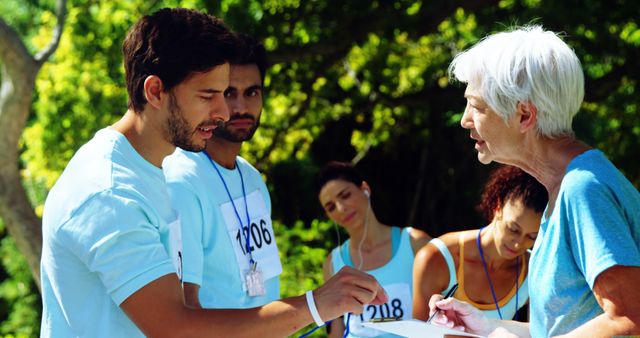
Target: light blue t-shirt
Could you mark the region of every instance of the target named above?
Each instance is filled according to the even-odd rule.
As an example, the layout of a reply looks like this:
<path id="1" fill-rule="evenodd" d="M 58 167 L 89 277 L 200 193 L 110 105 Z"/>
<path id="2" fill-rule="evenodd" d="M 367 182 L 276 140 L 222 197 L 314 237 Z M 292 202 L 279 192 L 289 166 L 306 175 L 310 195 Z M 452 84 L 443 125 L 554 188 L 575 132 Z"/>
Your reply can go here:
<path id="1" fill-rule="evenodd" d="M 41 265 L 41 278 L 43 305 L 41 337 L 143 337 L 142 333 L 119 307 L 122 302 L 145 285 L 167 274 L 176 273 L 163 244 L 168 245 L 168 224 L 175 220 L 176 214 L 172 211 L 161 169 L 154 166 L 138 154 L 123 135 L 113 129 L 103 129 L 77 151 L 47 197 L 43 215 L 43 245 Z"/>
<path id="2" fill-rule="evenodd" d="M 592 289 L 599 274 L 615 265 L 640 266 L 640 194 L 599 150 L 590 150 L 578 156 L 571 161 L 563 178 L 553 211 L 548 219 L 543 218 L 531 258 L 529 274 L 530 284 L 535 291 L 530 294 L 531 323 L 530 327 L 531 337 L 545 337 L 564 334 L 580 326 L 603 312 L 593 294 Z"/>
<path id="3" fill-rule="evenodd" d="M 400 336 L 364 327 L 361 323 L 369 321 L 374 318 L 391 317 L 399 317 L 403 320 L 408 320 L 412 318 L 412 293 L 414 253 L 411 244 L 410 235 L 411 227 L 403 229 L 396 227 L 392 227 L 392 258 L 388 263 L 381 267 L 366 272 L 374 276 L 390 297 L 387 303 L 379 305 L 365 304 L 363 313 L 359 315 L 352 314 L 349 318 L 349 327 L 350 333 L 348 337 L 355 338 L 362 337 L 395 338 Z M 333 249 L 331 255 L 334 274 L 346 265 L 353 267 L 352 260 L 348 250 L 350 240 L 347 240 L 344 244 Z M 348 315 L 344 314 L 343 319 L 346 323 Z"/>
<path id="4" fill-rule="evenodd" d="M 232 170 L 216 165 L 224 180 L 234 201 L 231 203 L 222 180 L 210 160 L 204 152 L 194 153 L 178 149 L 164 160 L 163 167 L 173 205 L 180 215 L 182 228 L 183 268 L 183 281 L 199 285 L 199 302 L 205 308 L 249 308 L 263 305 L 280 298 L 280 285 L 279 276 L 282 270 L 271 220 L 271 203 L 268 191 L 260 173 L 243 158 L 237 157 L 237 167 Z M 249 296 L 246 289 L 244 277 L 249 265 L 248 251 L 252 252 L 253 257 L 262 273 L 265 281 L 266 292 L 265 296 Z M 240 233 L 239 216 L 246 232 L 246 218 L 247 210 L 251 219 L 250 240 L 250 247 L 247 251 L 245 233 Z M 248 205 L 248 211 L 245 205 L 239 170 L 241 171 Z"/>

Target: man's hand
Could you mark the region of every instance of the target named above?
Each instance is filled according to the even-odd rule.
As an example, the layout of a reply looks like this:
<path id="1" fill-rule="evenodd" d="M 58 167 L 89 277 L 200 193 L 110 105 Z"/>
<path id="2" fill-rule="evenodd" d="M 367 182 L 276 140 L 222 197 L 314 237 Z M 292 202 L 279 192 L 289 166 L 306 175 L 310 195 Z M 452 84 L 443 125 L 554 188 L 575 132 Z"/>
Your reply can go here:
<path id="1" fill-rule="evenodd" d="M 363 305 L 368 304 L 379 305 L 388 301 L 388 296 L 384 290 L 373 276 L 353 268 L 349 267 L 343 267 L 340 271 L 333 276 L 323 285 L 313 292 L 315 302 L 322 320 L 327 321 L 338 317 L 348 312 L 356 314 L 361 314 L 363 310 Z"/>

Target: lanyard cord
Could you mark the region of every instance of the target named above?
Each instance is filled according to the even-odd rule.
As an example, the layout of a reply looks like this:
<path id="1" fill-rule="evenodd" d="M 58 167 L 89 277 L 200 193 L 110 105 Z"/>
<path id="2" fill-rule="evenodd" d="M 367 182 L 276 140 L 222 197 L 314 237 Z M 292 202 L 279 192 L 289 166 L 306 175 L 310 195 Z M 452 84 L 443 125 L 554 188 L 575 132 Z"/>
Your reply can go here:
<path id="1" fill-rule="evenodd" d="M 500 319 L 503 319 L 497 299 L 491 280 L 486 263 L 480 239 L 481 237 L 481 233 L 484 228 L 483 228 L 478 231 L 476 241 L 480 254 L 483 265 L 491 291 L 495 306 L 499 315 Z M 519 284 L 518 286 L 519 273 L 520 257 L 516 257 L 516 278 L 515 285 L 516 291 L 515 298 L 516 296 L 515 308 L 515 312 L 516 314 L 515 317 L 517 321 L 518 301 Z"/>
<path id="2" fill-rule="evenodd" d="M 245 239 L 246 247 L 246 252 L 249 253 L 250 261 L 250 265 L 253 266 L 254 262 L 250 248 L 251 234 L 250 236 L 251 227 L 245 188 L 242 173 L 236 159 L 235 164 L 236 168 L 239 174 L 242 188 L 243 197 L 245 205 L 245 210 L 247 221 L 247 230 L 246 234 L 243 230 L 243 224 L 241 218 L 234 202 L 232 196 L 228 187 L 216 163 L 212 159 L 206 151 L 203 152 L 209 160 L 213 166 L 221 180 L 224 186 L 237 218 L 239 222 L 240 232 Z"/>

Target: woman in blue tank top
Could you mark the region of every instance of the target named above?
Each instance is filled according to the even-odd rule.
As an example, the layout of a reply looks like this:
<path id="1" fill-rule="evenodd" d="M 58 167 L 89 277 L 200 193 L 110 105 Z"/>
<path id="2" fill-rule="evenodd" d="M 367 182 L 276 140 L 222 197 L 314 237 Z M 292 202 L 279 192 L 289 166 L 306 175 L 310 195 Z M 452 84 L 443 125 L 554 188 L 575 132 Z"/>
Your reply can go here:
<path id="1" fill-rule="evenodd" d="M 446 294 L 455 284 L 459 285 L 453 296 L 474 306 L 492 318 L 511 319 L 528 301 L 527 269 L 529 256 L 527 252 L 533 245 L 539 229 L 541 216 L 547 201 L 547 193 L 544 187 L 532 177 L 520 169 L 512 166 L 503 166 L 493 172 L 484 188 L 479 209 L 490 224 L 481 229 L 449 233 L 434 239 L 417 253 L 414 265 L 414 276 L 413 315 L 415 319 L 427 320 L 429 316 L 429 300 L 433 294 Z"/>
<path id="2" fill-rule="evenodd" d="M 350 238 L 342 244 L 337 246 L 326 259 L 323 268 L 325 281 L 345 266 L 351 266 L 367 272 L 375 277 L 384 288 L 389 297 L 388 303 L 375 306 L 365 304 L 362 315 L 347 314 L 341 319 L 334 320 L 330 325 L 330 337 L 397 337 L 392 335 L 366 328 L 360 324 L 374 318 L 391 317 L 410 320 L 412 311 L 412 268 L 415 252 L 430 240 L 430 236 L 417 229 L 393 227 L 381 223 L 377 218 L 370 204 L 371 189 L 350 163 L 330 162 L 320 172 L 316 181 L 316 193 L 328 217 L 346 230 Z"/>

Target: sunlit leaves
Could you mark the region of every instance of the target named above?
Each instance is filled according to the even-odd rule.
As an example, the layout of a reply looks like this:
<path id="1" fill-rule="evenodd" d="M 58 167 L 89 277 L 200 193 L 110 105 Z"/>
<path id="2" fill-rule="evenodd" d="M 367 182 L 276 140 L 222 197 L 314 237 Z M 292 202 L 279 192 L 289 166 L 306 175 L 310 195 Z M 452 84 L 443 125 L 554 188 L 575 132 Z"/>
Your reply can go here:
<path id="1" fill-rule="evenodd" d="M 418 13 L 419 12 L 422 5 L 421 3 L 416 1 L 408 8 L 407 7 L 406 13 L 409 15 L 414 15 Z"/>
<path id="2" fill-rule="evenodd" d="M 426 181 L 419 206 L 425 213 L 418 224 L 447 223 L 472 212 L 484 168 L 475 165 L 474 151 L 465 142 L 469 137 L 458 125 L 464 106 L 461 85 L 449 83 L 446 68 L 454 55 L 471 46 L 487 34 L 533 20 L 548 28 L 564 32 L 566 41 L 575 49 L 583 64 L 587 83 L 587 100 L 574 124 L 578 137 L 603 150 L 640 187 L 638 163 L 640 132 L 638 91 L 640 30 L 636 22 L 640 5 L 628 0 L 609 2 L 589 0 L 580 3 L 537 0 L 504 0 L 470 10 L 449 6 L 447 1 L 392 0 L 388 1 L 252 0 L 167 0 L 163 1 L 121 0 L 104 1 L 72 0 L 69 4 L 69 17 L 60 47 L 38 76 L 32 117 L 22 139 L 23 176 L 36 205 L 41 205 L 45 187 L 50 187 L 76 149 L 99 129 L 117 120 L 127 108 L 120 47 L 127 28 L 141 16 L 161 7 L 185 7 L 206 9 L 224 18 L 231 28 L 261 37 L 277 63 L 270 68 L 265 83 L 265 102 L 261 127 L 253 139 L 243 145 L 242 155 L 265 172 L 269 180 L 284 166 L 289 173 L 300 173 L 299 163 L 315 166 L 328 159 L 349 159 L 361 154 L 368 163 L 402 163 L 402 172 L 393 171 L 379 179 L 376 190 L 394 198 L 387 201 L 395 215 L 406 215 L 417 181 Z M 319 283 L 318 265 L 330 244 L 317 242 L 319 234 L 330 230 L 325 224 L 313 223 L 310 230 L 296 222 L 291 230 L 280 226 L 286 255 L 302 256 L 284 271 L 306 271 L 311 277 L 295 273 L 283 276 L 284 289 L 299 293 Z M 48 43 L 53 25 L 52 0 L 4 0 L 0 2 L 0 13 L 13 13 L 5 19 L 22 34 L 31 51 Z M 281 204 L 293 204 L 312 192 L 304 190 L 282 199 Z M 283 178 L 281 185 L 271 186 L 273 194 L 300 183 Z M 424 22 L 432 11 L 446 10 L 437 22 Z M 430 163 L 423 171 L 418 171 L 418 152 Z M 459 3 L 463 5 L 485 4 L 480 0 Z M 469 181 L 457 181 L 459 176 L 470 177 Z"/>
<path id="3" fill-rule="evenodd" d="M 620 33 L 620 38 L 624 41 L 629 43 L 632 45 L 636 46 L 640 46 L 640 30 L 635 22 L 630 22 L 625 25 Z"/>

